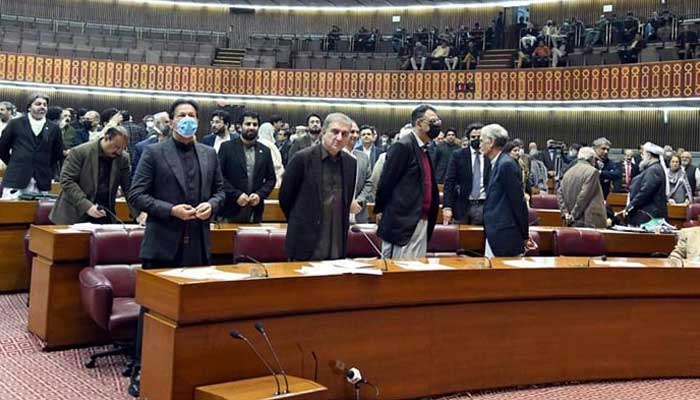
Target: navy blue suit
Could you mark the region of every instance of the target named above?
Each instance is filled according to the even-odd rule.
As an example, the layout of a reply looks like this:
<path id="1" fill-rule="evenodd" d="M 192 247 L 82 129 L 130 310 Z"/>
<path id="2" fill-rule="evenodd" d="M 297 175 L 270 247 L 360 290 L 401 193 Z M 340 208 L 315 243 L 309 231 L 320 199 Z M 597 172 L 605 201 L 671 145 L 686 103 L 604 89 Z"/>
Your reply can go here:
<path id="1" fill-rule="evenodd" d="M 517 163 L 506 153 L 500 153 L 491 169 L 491 175 L 486 192 L 486 200 L 484 206 L 484 231 L 494 256 L 503 257 L 517 256 L 524 253 L 524 243 L 528 238 L 528 212 L 522 188 L 521 171 Z"/>
<path id="2" fill-rule="evenodd" d="M 132 177 L 135 172 L 138 165 L 140 159 L 146 148 L 151 145 L 158 143 L 158 139 L 157 135 L 151 135 L 151 136 L 137 143 L 134 147 L 134 153 L 132 156 Z"/>
<path id="3" fill-rule="evenodd" d="M 216 134 L 211 133 L 206 135 L 200 140 L 200 143 L 213 147 L 215 143 Z"/>

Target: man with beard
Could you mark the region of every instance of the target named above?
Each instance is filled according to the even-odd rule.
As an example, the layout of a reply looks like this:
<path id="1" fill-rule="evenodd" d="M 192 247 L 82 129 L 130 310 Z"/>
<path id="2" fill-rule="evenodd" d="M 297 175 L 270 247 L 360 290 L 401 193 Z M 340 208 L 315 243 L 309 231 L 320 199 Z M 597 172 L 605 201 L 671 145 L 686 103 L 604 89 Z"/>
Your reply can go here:
<path id="1" fill-rule="evenodd" d="M 210 121 L 211 133 L 202 138 L 201 143 L 205 144 L 214 148 L 217 153 L 219 153 L 222 144 L 231 140 L 233 136 L 229 133 L 231 122 L 231 117 L 226 111 L 220 110 L 215 110 L 213 113 Z"/>
<path id="2" fill-rule="evenodd" d="M 612 143 L 606 138 L 602 137 L 595 140 L 592 144 L 597 156 L 596 166 L 600 172 L 600 179 L 604 197 L 606 200 L 614 182 L 622 178 L 622 173 L 619 167 L 619 164 L 609 159 L 608 154 Z"/>
<path id="3" fill-rule="evenodd" d="M 472 124 L 467 129 L 467 135 L 470 145 L 453 152 L 447 170 L 444 189 L 443 224 L 448 224 L 454 221 L 464 224 L 483 225 L 483 207 L 486 196 L 486 190 L 488 186 L 491 167 L 491 163 L 480 151 L 480 124 Z"/>
<path id="4" fill-rule="evenodd" d="M 48 96 L 41 94 L 32 94 L 29 99 L 25 116 L 11 120 L 0 137 L 0 158 L 7 166 L 3 182 L 2 199 L 17 199 L 22 193 L 35 192 L 48 192 L 51 188 L 51 180 L 58 165 L 63 159 L 63 144 L 61 131 L 57 125 L 47 120 L 46 115 L 49 101 Z"/>
<path id="5" fill-rule="evenodd" d="M 457 136 L 457 132 L 455 128 L 450 128 L 445 131 L 445 137 L 443 142 L 438 144 L 435 152 L 434 163 L 436 174 L 436 179 L 438 184 L 444 183 L 449 162 L 452 155 L 455 151 L 460 149 L 460 145 L 456 142 Z"/>
<path id="6" fill-rule="evenodd" d="M 439 194 L 434 171 L 427 148 L 431 140 L 435 139 L 441 131 L 441 121 L 435 109 L 428 105 L 422 105 L 414 109 L 411 115 L 413 130 L 411 134 L 402 137 L 389 148 L 379 182 L 374 209 L 379 226 L 377 234 L 382 240 L 382 252 L 385 258 L 418 258 L 425 257 L 428 243 L 432 234 L 437 218 L 439 203 Z"/>
<path id="7" fill-rule="evenodd" d="M 327 116 L 323 124 L 321 142 L 305 149 L 289 160 L 289 164 L 280 189 L 279 202 L 288 222 L 285 249 L 290 260 L 320 260 L 345 258 L 350 210 L 356 178 L 356 160 L 342 149 L 347 145 L 353 121 L 342 113 L 332 113 Z"/>
<path id="8" fill-rule="evenodd" d="M 692 158 L 691 153 L 687 151 L 684 151 L 680 154 L 681 164 L 685 172 L 690 186 L 692 191 L 693 197 L 697 191 L 697 183 L 700 178 L 699 177 L 700 174 L 698 168 L 692 164 Z"/>
<path id="9" fill-rule="evenodd" d="M 647 141 L 642 147 L 642 160 L 640 164 L 640 174 L 633 179 L 630 185 L 629 200 L 628 204 L 624 210 L 618 213 L 627 218 L 628 224 L 632 226 L 638 226 L 652 219 L 659 218 L 667 218 L 668 213 L 667 208 L 667 197 L 669 190 L 669 186 L 665 171 L 666 168 L 663 159 L 663 148 Z"/>
<path id="10" fill-rule="evenodd" d="M 114 223 L 112 215 L 116 213 L 115 204 L 117 190 L 120 186 L 124 194 L 129 192 L 130 170 L 129 158 L 126 152 L 129 140 L 128 132 L 122 127 L 116 127 L 108 129 L 103 138 L 77 146 L 70 151 L 62 169 L 60 181 L 62 190 L 49 216 L 50 220 L 55 224 L 67 225 L 81 222 L 104 223 Z"/>
<path id="11" fill-rule="evenodd" d="M 222 217 L 229 222 L 240 223 L 261 223 L 264 210 L 264 202 L 269 196 L 275 186 L 276 181 L 275 170 L 269 148 L 258 141 L 259 114 L 249 111 L 244 111 L 241 116 L 241 135 L 222 144 L 218 154 L 224 182 L 224 189 L 226 196 L 222 213 Z"/>
<path id="12" fill-rule="evenodd" d="M 0 137 L 2 133 L 11 119 L 12 119 L 12 111 L 14 107 L 11 102 L 3 101 L 0 104 Z"/>
<path id="13" fill-rule="evenodd" d="M 308 130 L 308 134 L 299 138 L 293 142 L 290 148 L 288 158 L 290 161 L 298 151 L 316 144 L 320 143 L 321 125 L 321 117 L 317 114 L 313 113 L 308 115 L 306 121 Z"/>

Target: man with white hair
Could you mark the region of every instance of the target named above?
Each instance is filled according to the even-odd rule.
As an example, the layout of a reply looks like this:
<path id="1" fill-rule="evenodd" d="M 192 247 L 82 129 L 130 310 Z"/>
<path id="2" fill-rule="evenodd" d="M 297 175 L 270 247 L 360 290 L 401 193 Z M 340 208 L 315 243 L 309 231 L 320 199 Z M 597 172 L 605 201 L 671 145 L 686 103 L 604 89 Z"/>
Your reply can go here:
<path id="1" fill-rule="evenodd" d="M 506 154 L 502 154 L 502 150 L 509 139 L 507 131 L 501 126 L 497 124 L 485 125 L 481 130 L 480 145 L 481 153 L 488 157 L 491 163 L 491 175 L 489 184 L 487 188 L 484 206 L 484 230 L 486 237 L 485 256 L 489 258 L 498 257 L 510 257 L 522 255 L 528 249 L 535 249 L 535 245 L 529 237 L 528 224 L 528 213 L 521 181 L 521 171 L 516 161 Z"/>
<path id="2" fill-rule="evenodd" d="M 600 173 L 594 166 L 596 159 L 596 152 L 591 147 L 583 147 L 578 151 L 577 161 L 563 176 L 557 195 L 562 216 L 566 226 L 596 228 L 605 228 L 607 217 L 601 184 L 599 179 Z"/>
<path id="3" fill-rule="evenodd" d="M 614 162 L 608 157 L 611 146 L 611 142 L 606 138 L 602 137 L 595 140 L 592 144 L 592 146 L 596 153 L 597 157 L 596 166 L 600 172 L 600 179 L 604 197 L 605 199 L 610 192 L 613 182 L 622 179 L 622 172 L 619 167 L 618 163 Z"/>
<path id="4" fill-rule="evenodd" d="M 664 149 L 659 146 L 647 141 L 642 147 L 642 160 L 640 164 L 640 174 L 631 181 L 628 204 L 624 210 L 620 212 L 623 216 L 627 217 L 627 224 L 634 226 L 638 226 L 652 219 L 661 218 L 667 218 L 668 214 L 667 207 L 667 198 L 669 192 L 668 181 L 665 174 L 665 164 L 663 158 Z"/>

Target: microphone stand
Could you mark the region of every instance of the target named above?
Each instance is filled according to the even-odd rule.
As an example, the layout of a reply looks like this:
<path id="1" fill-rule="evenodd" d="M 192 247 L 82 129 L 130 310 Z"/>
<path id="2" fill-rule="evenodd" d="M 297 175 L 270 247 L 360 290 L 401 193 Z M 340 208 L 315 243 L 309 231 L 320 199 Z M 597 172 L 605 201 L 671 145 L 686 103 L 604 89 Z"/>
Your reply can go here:
<path id="1" fill-rule="evenodd" d="M 268 347 L 271 352 L 276 363 L 284 379 L 286 389 L 282 394 L 290 393 L 288 380 L 287 375 L 273 347 L 266 331 L 263 323 L 259 321 L 255 323 L 255 327 L 258 332 L 262 335 L 266 342 Z"/>
<path id="2" fill-rule="evenodd" d="M 119 223 L 121 224 L 124 231 L 128 232 L 125 222 L 120 219 L 117 215 L 107 208 L 99 205 L 97 205 L 97 209 L 100 211 L 104 211 L 105 212 L 113 218 Z"/>
<path id="3" fill-rule="evenodd" d="M 369 237 L 361 228 L 356 225 L 352 225 L 354 226 L 351 226 L 351 231 L 355 233 L 359 233 L 363 235 L 363 236 L 379 256 L 382 261 L 384 266 L 382 270 L 384 272 L 388 272 L 388 265 L 386 260 L 383 254 Z"/>
<path id="4" fill-rule="evenodd" d="M 235 262 L 246 261 L 252 262 L 259 266 L 263 269 L 264 273 L 264 277 L 267 278 L 269 277 L 269 272 L 265 265 L 263 263 L 252 257 L 247 255 L 239 255 L 235 257 Z"/>
<path id="5" fill-rule="evenodd" d="M 259 352 L 245 336 L 240 332 L 235 330 L 230 332 L 230 336 L 235 339 L 241 340 L 245 342 L 253 351 L 272 375 L 275 380 L 276 386 L 276 391 L 275 396 L 282 394 L 279 381 L 276 373 L 262 356 Z"/>

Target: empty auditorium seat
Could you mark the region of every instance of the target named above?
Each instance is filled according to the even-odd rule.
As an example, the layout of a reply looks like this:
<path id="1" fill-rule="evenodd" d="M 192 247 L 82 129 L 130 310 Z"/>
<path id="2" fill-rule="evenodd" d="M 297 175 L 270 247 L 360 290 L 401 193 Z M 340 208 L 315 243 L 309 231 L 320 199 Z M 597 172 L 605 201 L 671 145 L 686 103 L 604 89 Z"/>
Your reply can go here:
<path id="1" fill-rule="evenodd" d="M 530 200 L 530 204 L 532 208 L 537 209 L 554 209 L 558 210 L 559 208 L 558 200 L 556 195 L 546 194 L 538 194 L 532 196 Z"/>
<path id="2" fill-rule="evenodd" d="M 671 48 L 665 48 L 659 49 L 657 50 L 660 62 L 661 61 L 669 61 L 678 60 L 679 56 L 678 49 L 674 47 L 669 47 Z"/>
<path id="3" fill-rule="evenodd" d="M 569 66 L 583 66 L 584 64 L 584 55 L 580 53 L 572 53 L 567 56 L 567 61 Z"/>
<path id="4" fill-rule="evenodd" d="M 347 257 L 350 258 L 373 257 L 379 257 L 376 251 L 367 240 L 361 232 L 352 232 L 352 230 L 348 233 L 347 252 Z M 376 227 L 371 229 L 362 229 L 372 241 L 377 248 L 377 249 L 381 249 L 381 239 L 377 236 Z"/>
<path id="5" fill-rule="evenodd" d="M 594 230 L 570 229 L 559 229 L 554 231 L 553 242 L 553 253 L 557 256 L 584 256 L 586 257 L 601 256 L 605 254 L 604 237 L 602 233 Z"/>
<path id="6" fill-rule="evenodd" d="M 639 61 L 643 63 L 648 62 L 655 62 L 659 60 L 659 58 L 656 47 L 648 46 L 641 50 L 641 51 L 639 55 Z"/>
<path id="7" fill-rule="evenodd" d="M 528 225 L 531 226 L 535 226 L 539 225 L 540 219 L 538 215 L 536 210 L 532 208 L 528 208 Z"/>
<path id="8" fill-rule="evenodd" d="M 589 66 L 594 66 L 601 65 L 602 63 L 602 54 L 600 53 L 590 53 L 585 55 L 585 64 Z"/>
<path id="9" fill-rule="evenodd" d="M 359 55 L 357 59 L 355 61 L 355 69 L 360 70 L 369 70 L 370 68 L 370 60 L 372 60 L 372 58 L 367 55 L 362 54 L 364 55 Z"/>
<path id="10" fill-rule="evenodd" d="M 436 225 L 430 240 L 427 246 L 427 251 L 429 256 L 455 256 L 460 248 L 459 225 Z"/>
<path id="11" fill-rule="evenodd" d="M 39 44 L 37 48 L 37 51 L 39 55 L 51 56 L 55 56 L 57 51 L 57 47 L 56 43 L 50 42 L 39 42 Z"/>
<path id="12" fill-rule="evenodd" d="M 233 253 L 234 261 L 237 257 L 244 256 L 249 256 L 261 262 L 283 262 L 288 260 L 285 250 L 285 243 L 286 231 L 281 230 L 259 229 L 243 229 L 237 231 L 235 235 Z"/>
<path id="13" fill-rule="evenodd" d="M 163 51 L 161 54 L 161 62 L 165 64 L 177 64 L 178 62 L 178 54 L 177 52 L 169 51 Z"/>
<path id="14" fill-rule="evenodd" d="M 259 56 L 249 55 L 245 55 L 241 62 L 241 66 L 245 68 L 254 68 L 258 66 L 259 58 Z"/>
<path id="15" fill-rule="evenodd" d="M 683 225 L 684 228 L 700 226 L 700 204 L 696 203 L 692 203 L 687 206 L 687 212 L 686 221 Z"/>

